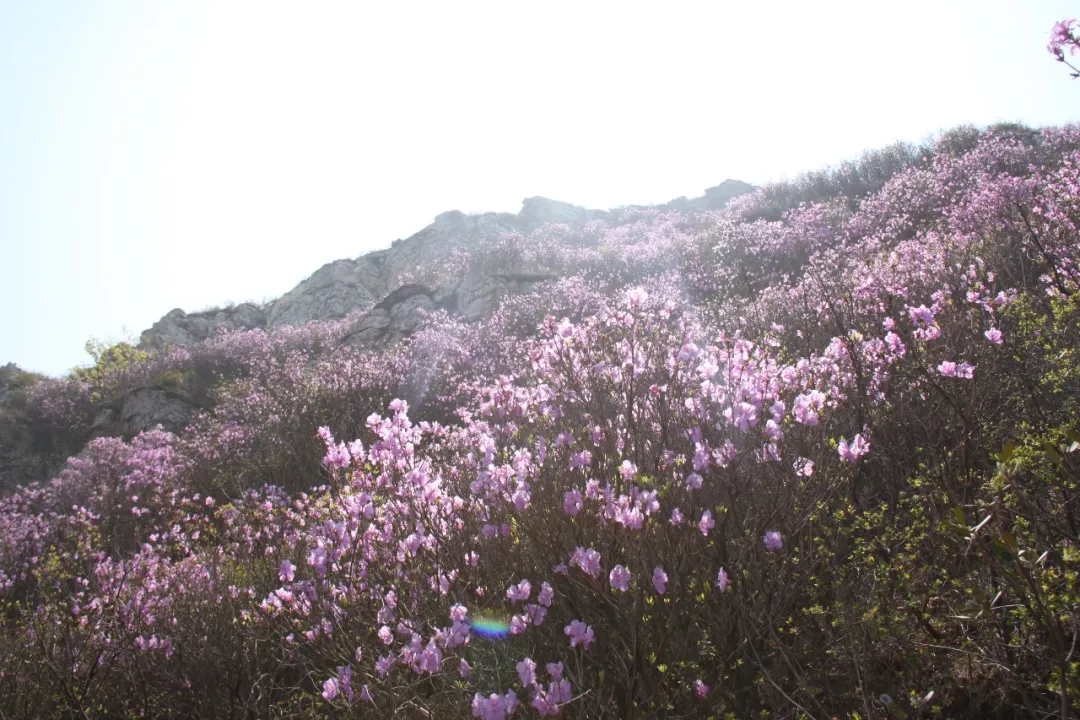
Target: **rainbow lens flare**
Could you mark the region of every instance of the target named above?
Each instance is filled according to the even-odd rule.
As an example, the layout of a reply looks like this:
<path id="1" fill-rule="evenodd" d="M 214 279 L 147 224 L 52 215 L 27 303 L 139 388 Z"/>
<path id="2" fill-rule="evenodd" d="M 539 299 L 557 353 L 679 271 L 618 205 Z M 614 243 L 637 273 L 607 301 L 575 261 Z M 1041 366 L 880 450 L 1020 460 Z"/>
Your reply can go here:
<path id="1" fill-rule="evenodd" d="M 471 625 L 472 631 L 484 638 L 493 639 L 499 639 L 505 637 L 509 632 L 509 624 L 503 620 L 489 617 L 475 619 L 471 621 Z"/>

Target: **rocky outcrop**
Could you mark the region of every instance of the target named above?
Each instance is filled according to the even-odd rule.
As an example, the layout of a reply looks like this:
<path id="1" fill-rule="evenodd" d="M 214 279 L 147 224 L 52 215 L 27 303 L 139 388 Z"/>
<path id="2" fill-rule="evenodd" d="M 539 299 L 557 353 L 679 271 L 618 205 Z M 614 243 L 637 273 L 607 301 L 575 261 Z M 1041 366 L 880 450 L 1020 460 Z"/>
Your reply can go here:
<path id="1" fill-rule="evenodd" d="M 689 199 L 685 197 L 680 197 L 658 207 L 662 209 L 679 210 L 688 212 L 702 210 L 718 210 L 723 208 L 731 199 L 753 191 L 754 187 L 747 183 L 736 180 L 728 179 L 716 186 L 706 189 L 704 196 Z"/>
<path id="2" fill-rule="evenodd" d="M 383 261 L 386 255 L 384 251 L 364 256 L 355 260 L 339 260 L 325 265 L 271 305 L 268 324 L 273 327 L 287 325 L 299 325 L 315 320 L 330 320 L 343 318 L 355 310 L 371 307 L 381 293 Z"/>
<path id="3" fill-rule="evenodd" d="M 231 308 L 192 314 L 174 309 L 142 334 L 141 347 L 192 344 L 213 336 L 221 328 L 232 330 L 303 324 L 311 321 L 341 319 L 358 310 L 370 310 L 357 321 L 347 341 L 364 346 L 375 346 L 412 333 L 421 321 L 423 311 L 441 307 L 471 322 L 492 312 L 503 296 L 530 290 L 533 284 L 551 278 L 541 275 L 456 274 L 451 263 L 456 251 L 479 248 L 484 241 L 508 232 L 528 233 L 553 222 L 577 225 L 610 217 L 609 211 L 589 209 L 541 197 L 525 198 L 520 213 L 487 213 L 471 216 L 456 210 L 439 214 L 430 225 L 406 239 L 395 241 L 390 247 L 355 258 L 329 262 L 284 295 L 264 308 L 248 303 Z M 720 208 L 733 196 L 753 189 L 745 183 L 727 180 L 694 200 L 680 198 L 663 207 Z"/>
<path id="4" fill-rule="evenodd" d="M 189 398 L 165 387 L 154 386 L 135 389 L 103 405 L 99 410 L 90 430 L 95 437 L 108 436 L 130 439 L 141 432 L 155 428 L 159 424 L 167 431 L 178 433 L 190 424 L 199 408 Z"/>
<path id="5" fill-rule="evenodd" d="M 358 319 L 342 341 L 349 345 L 368 349 L 386 346 L 409 336 L 422 327 L 426 313 L 441 309 L 470 323 L 491 315 L 507 295 L 530 292 L 540 283 L 555 279 L 551 276 L 535 274 L 494 274 L 471 273 L 462 277 L 452 279 L 433 291 L 422 285 L 414 284 L 403 285 L 389 294 L 369 311 Z"/>
<path id="6" fill-rule="evenodd" d="M 514 294 L 531 292 L 538 283 L 554 279 L 552 276 L 540 274 L 499 274 L 489 275 L 478 273 L 469 273 L 458 281 L 447 284 L 436 293 L 435 297 L 439 305 L 462 317 L 466 322 L 472 322 L 487 316 L 493 312 L 504 297 Z"/>
<path id="7" fill-rule="evenodd" d="M 266 326 L 267 316 L 263 308 L 251 303 L 244 303 L 231 307 L 198 313 L 187 314 L 181 309 L 174 309 L 164 316 L 149 329 L 141 334 L 140 347 L 149 348 L 159 348 L 168 345 L 186 345 L 193 344 L 214 336 L 221 328 L 230 331 L 251 329 Z"/>
<path id="8" fill-rule="evenodd" d="M 414 283 L 397 289 L 357 320 L 341 342 L 352 346 L 369 349 L 386 346 L 409 336 L 422 326 L 425 313 L 435 309 L 432 293 L 428 288 Z"/>

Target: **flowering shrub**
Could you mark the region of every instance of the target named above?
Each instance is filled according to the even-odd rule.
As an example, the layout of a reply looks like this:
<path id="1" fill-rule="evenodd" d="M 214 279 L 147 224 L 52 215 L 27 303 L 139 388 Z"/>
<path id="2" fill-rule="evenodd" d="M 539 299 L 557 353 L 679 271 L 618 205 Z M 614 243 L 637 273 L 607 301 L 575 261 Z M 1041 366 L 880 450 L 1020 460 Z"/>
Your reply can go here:
<path id="1" fill-rule="evenodd" d="M 87 422 L 91 392 L 118 392 L 170 371 L 206 377 L 213 405 L 177 437 L 162 431 L 94 440 L 47 482 L 25 484 L 0 500 L 0 709 L 13 715 L 557 717 L 987 717 L 1026 713 L 1069 718 L 1079 689 L 1078 419 L 1080 127 L 1032 132 L 1014 127 L 949 133 L 925 149 L 894 148 L 801 186 L 767 188 L 718 211 L 624 210 L 579 228 L 556 224 L 455 252 L 456 270 L 511 273 L 526 267 L 555 276 L 470 325 L 437 311 L 411 340 L 380 354 L 339 346 L 344 323 L 223 335 L 191 348 L 153 351 L 105 380 L 37 383 L 27 405 L 58 428 Z"/>
<path id="2" fill-rule="evenodd" d="M 1053 26 L 1048 46 L 1048 50 L 1058 61 L 1063 63 L 1071 69 L 1073 78 L 1080 77 L 1080 71 L 1066 59 L 1066 48 L 1070 56 L 1075 55 L 1080 49 L 1080 40 L 1075 29 L 1077 25 L 1077 19 L 1061 20 Z"/>

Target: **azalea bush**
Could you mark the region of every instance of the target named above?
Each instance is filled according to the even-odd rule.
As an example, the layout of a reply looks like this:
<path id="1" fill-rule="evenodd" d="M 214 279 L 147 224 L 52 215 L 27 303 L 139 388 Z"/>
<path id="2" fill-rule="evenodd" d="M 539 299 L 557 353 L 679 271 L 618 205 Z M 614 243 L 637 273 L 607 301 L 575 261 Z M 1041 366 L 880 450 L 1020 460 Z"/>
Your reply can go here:
<path id="1" fill-rule="evenodd" d="M 46 481 L 24 484 L 0 499 L 0 706 L 5 714 L 55 716 L 656 717 L 1070 717 L 1080 688 L 1078 432 L 1080 128 L 956 130 L 921 148 L 894 147 L 801 184 L 765 188 L 712 211 L 624 210 L 579 227 L 550 225 L 455 253 L 456 271 L 549 277 L 473 324 L 433 311 L 414 336 L 388 351 L 360 351 L 343 344 L 351 321 L 229 333 L 196 345 L 134 354 L 116 374 L 38 383 L 27 391 L 27 411 L 57 431 L 84 428 L 102 387 L 115 394 L 172 373 L 199 378 L 210 402 L 184 433 L 152 432 L 52 448 L 73 456 Z"/>

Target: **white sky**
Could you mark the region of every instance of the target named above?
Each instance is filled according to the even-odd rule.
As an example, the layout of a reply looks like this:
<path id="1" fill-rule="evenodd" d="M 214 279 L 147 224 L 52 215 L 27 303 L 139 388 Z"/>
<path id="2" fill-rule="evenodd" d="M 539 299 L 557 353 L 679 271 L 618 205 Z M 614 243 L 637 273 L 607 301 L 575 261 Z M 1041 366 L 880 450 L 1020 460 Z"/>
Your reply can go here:
<path id="1" fill-rule="evenodd" d="M 664 202 L 680 195 L 695 196 L 728 177 L 759 183 L 835 163 L 897 140 L 917 141 L 956 124 L 1019 121 L 1038 126 L 1080 121 L 1080 87 L 1045 50 L 1051 24 L 1080 11 L 1075 0 L 784 2 L 430 2 L 261 2 L 117 0 L 0 0 L 0 360 L 56 375 L 87 359 L 81 348 L 90 336 L 116 341 L 138 333 L 175 306 L 194 312 L 212 305 L 278 297 L 326 262 L 376 249 L 419 230 L 445 209 L 517 211 L 524 197 L 539 195 L 593 207 Z"/>

